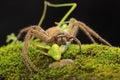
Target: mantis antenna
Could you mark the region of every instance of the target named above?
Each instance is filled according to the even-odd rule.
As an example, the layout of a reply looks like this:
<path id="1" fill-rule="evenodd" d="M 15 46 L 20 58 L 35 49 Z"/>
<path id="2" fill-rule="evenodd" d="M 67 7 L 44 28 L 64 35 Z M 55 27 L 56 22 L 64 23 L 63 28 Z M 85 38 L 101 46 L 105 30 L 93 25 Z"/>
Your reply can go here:
<path id="1" fill-rule="evenodd" d="M 64 7 L 71 6 L 71 8 L 69 10 L 60 21 L 60 22 L 56 25 L 60 27 L 68 17 L 73 11 L 76 7 L 78 5 L 75 3 L 71 3 L 57 4 L 53 4 L 47 1 L 44 1 L 44 10 L 41 18 L 38 25 L 41 26 L 42 23 L 45 17 L 47 9 L 47 6 L 54 7 Z"/>

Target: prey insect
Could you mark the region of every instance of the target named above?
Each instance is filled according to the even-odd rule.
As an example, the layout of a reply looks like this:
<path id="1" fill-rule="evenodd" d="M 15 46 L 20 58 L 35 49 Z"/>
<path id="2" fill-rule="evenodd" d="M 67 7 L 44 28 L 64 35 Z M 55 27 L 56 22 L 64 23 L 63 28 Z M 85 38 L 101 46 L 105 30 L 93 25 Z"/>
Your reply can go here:
<path id="1" fill-rule="evenodd" d="M 37 25 L 32 26 L 22 29 L 18 35 L 18 39 L 20 37 L 23 32 L 27 32 L 27 33 L 24 40 L 24 46 L 22 52 L 22 57 L 25 64 L 30 71 L 32 71 L 32 69 L 35 71 L 39 71 L 39 69 L 34 65 L 30 59 L 27 54 L 27 50 L 29 42 L 29 41 L 33 35 L 34 36 L 37 38 L 38 38 L 44 42 L 49 43 L 51 43 L 51 47 L 47 54 L 46 55 L 50 56 L 55 60 L 60 60 L 61 58 L 61 54 L 65 52 L 68 47 L 71 42 L 72 44 L 72 41 L 75 41 L 80 47 L 81 50 L 81 44 L 80 40 L 77 39 L 76 34 L 78 33 L 78 29 L 79 30 L 83 31 L 90 40 L 94 43 L 96 43 L 96 40 L 95 42 L 94 37 L 98 39 L 101 42 L 109 46 L 113 46 L 111 44 L 104 39 L 99 35 L 92 29 L 88 26 L 82 22 L 81 21 L 77 21 L 75 18 L 71 18 L 68 22 L 67 25 L 63 26 L 67 17 L 68 17 L 75 8 L 77 6 L 76 3 L 72 3 L 58 4 L 53 4 L 46 1 L 44 3 L 44 9 L 42 17 L 40 20 L 39 24 Z M 56 26 L 49 28 L 46 30 L 42 29 L 42 27 L 40 27 L 44 19 L 46 13 L 47 7 L 47 6 L 54 7 L 62 7 L 71 6 L 71 8 L 61 20 Z"/>

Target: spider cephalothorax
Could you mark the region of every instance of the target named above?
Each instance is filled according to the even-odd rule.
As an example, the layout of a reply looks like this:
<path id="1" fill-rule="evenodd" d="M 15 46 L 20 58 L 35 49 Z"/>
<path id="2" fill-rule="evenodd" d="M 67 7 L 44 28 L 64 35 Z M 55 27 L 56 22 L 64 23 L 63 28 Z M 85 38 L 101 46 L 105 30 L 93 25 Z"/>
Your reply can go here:
<path id="1" fill-rule="evenodd" d="M 53 27 L 46 30 L 46 32 L 50 35 L 48 36 L 52 36 L 51 40 L 47 41 L 50 43 L 55 43 L 59 45 L 66 45 L 67 42 L 72 42 L 70 41 L 75 40 L 76 41 L 74 36 L 69 34 L 70 33 L 68 33 L 64 31 L 59 27 Z M 78 44 L 80 45 L 80 41 Z"/>

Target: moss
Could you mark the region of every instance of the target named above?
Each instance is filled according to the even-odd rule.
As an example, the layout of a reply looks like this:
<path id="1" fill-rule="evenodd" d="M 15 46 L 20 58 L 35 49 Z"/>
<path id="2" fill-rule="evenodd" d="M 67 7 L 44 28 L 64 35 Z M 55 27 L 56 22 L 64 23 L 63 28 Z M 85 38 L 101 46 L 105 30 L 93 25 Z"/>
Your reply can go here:
<path id="1" fill-rule="evenodd" d="M 39 66 L 39 72 L 33 72 L 31 78 L 28 70 L 24 65 L 22 61 L 21 54 L 23 44 L 22 42 L 14 43 L 9 44 L 0 48 L 0 80 L 17 80 L 21 79 L 25 80 L 29 79 L 34 80 L 61 80 L 65 79 L 66 80 L 71 78 L 75 78 L 78 80 L 84 79 L 94 80 L 110 80 L 108 79 L 115 80 L 119 80 L 120 78 L 119 76 L 120 72 L 120 48 L 111 47 L 103 45 L 93 44 L 86 44 L 82 45 L 82 50 L 80 54 L 79 46 L 74 44 L 71 44 L 66 52 L 62 55 L 62 59 L 65 58 L 65 59 L 68 58 L 72 59 L 75 61 L 75 65 L 68 65 L 60 68 L 54 69 L 48 68 L 49 64 L 55 61 L 50 57 L 40 54 L 40 51 L 48 51 L 45 49 L 43 49 L 37 46 L 34 46 L 37 44 L 42 45 L 46 45 L 44 46 L 48 47 L 45 43 L 33 41 L 35 45 L 30 45 L 28 51 L 29 56 L 33 62 L 38 68 Z"/>

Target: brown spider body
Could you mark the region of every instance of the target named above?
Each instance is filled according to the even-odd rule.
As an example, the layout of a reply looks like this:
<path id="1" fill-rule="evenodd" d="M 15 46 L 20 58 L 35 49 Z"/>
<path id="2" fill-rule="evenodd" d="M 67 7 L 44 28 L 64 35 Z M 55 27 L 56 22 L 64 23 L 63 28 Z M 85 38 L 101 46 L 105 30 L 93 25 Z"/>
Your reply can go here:
<path id="1" fill-rule="evenodd" d="M 70 33 L 65 32 L 59 27 L 52 27 L 48 29 L 47 28 L 46 33 L 48 33 L 49 36 L 53 36 L 54 34 L 54 37 L 48 42 L 51 43 L 55 43 L 59 45 L 66 45 L 66 42 L 68 42 L 74 37 L 71 35 L 68 34 Z M 56 34 L 56 35 L 55 36 L 55 34 Z"/>
<path id="2" fill-rule="evenodd" d="M 92 29 L 86 25 L 83 22 L 79 21 L 75 20 L 77 19 L 71 18 L 68 25 L 69 26 L 67 32 L 63 31 L 60 27 L 52 27 L 46 30 L 46 31 L 42 29 L 42 28 L 38 26 L 34 26 L 28 27 L 24 29 L 22 29 L 18 35 L 18 39 L 20 37 L 23 32 L 27 32 L 26 37 L 25 35 L 24 46 L 22 52 L 23 61 L 30 71 L 32 71 L 31 68 L 36 71 L 38 71 L 38 70 L 32 62 L 27 55 L 27 49 L 31 36 L 34 36 L 45 42 L 54 44 L 55 43 L 59 45 L 64 45 L 68 42 L 72 41 L 73 40 L 77 42 L 77 45 L 78 43 L 81 49 L 81 44 L 80 39 L 79 41 L 76 37 L 76 33 L 77 34 L 79 29 L 85 33 L 90 40 L 94 43 L 96 43 L 93 37 L 97 38 L 99 41 L 109 46 L 113 46 L 105 40 L 100 36 Z"/>

